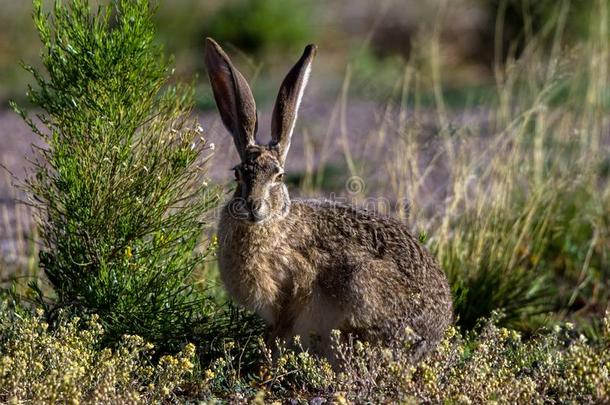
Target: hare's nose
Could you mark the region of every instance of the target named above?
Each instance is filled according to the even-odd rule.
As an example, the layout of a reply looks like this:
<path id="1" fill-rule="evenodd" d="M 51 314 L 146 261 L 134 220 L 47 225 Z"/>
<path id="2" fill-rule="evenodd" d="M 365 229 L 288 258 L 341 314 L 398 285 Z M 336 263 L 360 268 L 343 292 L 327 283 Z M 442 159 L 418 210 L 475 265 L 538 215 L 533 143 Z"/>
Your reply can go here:
<path id="1" fill-rule="evenodd" d="M 247 204 L 247 206 L 248 210 L 253 211 L 257 211 L 261 209 L 263 204 L 262 203 L 260 200 L 250 199 L 248 199 Z"/>
<path id="2" fill-rule="evenodd" d="M 265 218 L 265 207 L 263 202 L 258 200 L 249 200 L 247 203 L 247 207 L 249 212 L 250 220 L 254 222 L 259 222 Z"/>
<path id="3" fill-rule="evenodd" d="M 261 212 L 263 209 L 263 202 L 259 200 L 252 200 L 248 202 L 248 207 L 249 211 L 255 214 Z"/>

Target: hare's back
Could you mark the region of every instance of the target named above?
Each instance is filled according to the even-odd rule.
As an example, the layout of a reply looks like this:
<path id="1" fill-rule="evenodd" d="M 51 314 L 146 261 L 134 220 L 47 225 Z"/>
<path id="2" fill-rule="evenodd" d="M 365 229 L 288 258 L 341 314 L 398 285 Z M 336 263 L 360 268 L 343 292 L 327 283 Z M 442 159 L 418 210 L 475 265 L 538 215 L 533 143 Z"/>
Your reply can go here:
<path id="1" fill-rule="evenodd" d="M 293 221 L 302 225 L 293 227 L 302 235 L 309 235 L 311 247 L 310 257 L 315 257 L 318 274 L 317 285 L 325 295 L 332 297 L 338 305 L 349 308 L 353 318 L 350 322 L 354 327 L 371 326 L 381 320 L 392 323 L 404 321 L 420 335 L 434 341 L 450 322 L 452 317 L 451 293 L 445 276 L 440 267 L 432 256 L 409 231 L 405 224 L 395 219 L 372 212 L 325 200 L 294 200 L 291 209 Z M 388 327 L 377 326 L 386 332 Z"/>
<path id="2" fill-rule="evenodd" d="M 348 205 L 327 200 L 309 199 L 293 200 L 291 210 L 292 221 L 297 224 L 294 228 L 300 230 L 310 230 L 309 234 L 318 240 L 319 246 L 360 256 L 366 254 L 378 259 L 382 259 L 394 262 L 404 270 L 434 267 L 439 268 L 435 260 L 421 244 L 417 238 L 412 235 L 406 224 L 394 218 L 368 210 L 353 207 Z"/>

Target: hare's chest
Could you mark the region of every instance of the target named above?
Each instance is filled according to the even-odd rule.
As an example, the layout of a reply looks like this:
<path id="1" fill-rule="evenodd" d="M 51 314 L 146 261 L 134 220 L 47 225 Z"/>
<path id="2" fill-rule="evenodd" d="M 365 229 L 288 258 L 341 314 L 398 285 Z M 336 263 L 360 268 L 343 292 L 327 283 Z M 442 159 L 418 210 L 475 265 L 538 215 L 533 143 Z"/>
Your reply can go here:
<path id="1" fill-rule="evenodd" d="M 285 255 L 278 254 L 278 250 L 274 243 L 253 237 L 247 233 L 241 234 L 234 230 L 233 235 L 223 238 L 222 232 L 219 232 L 219 267 L 222 280 L 230 296 L 243 306 L 258 313 L 267 323 L 273 323 L 275 315 L 279 310 L 282 298 L 285 294 L 287 269 L 289 262 Z"/>

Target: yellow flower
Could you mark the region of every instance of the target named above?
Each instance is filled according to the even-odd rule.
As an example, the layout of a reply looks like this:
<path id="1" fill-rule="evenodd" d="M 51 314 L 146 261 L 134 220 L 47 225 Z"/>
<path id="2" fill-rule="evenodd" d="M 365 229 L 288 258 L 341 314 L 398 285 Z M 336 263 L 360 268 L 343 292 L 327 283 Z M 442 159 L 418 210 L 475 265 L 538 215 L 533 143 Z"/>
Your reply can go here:
<path id="1" fill-rule="evenodd" d="M 347 405 L 348 403 L 347 399 L 346 399 L 342 393 L 337 393 L 334 395 L 334 399 L 337 404 L 342 405 Z"/>
<path id="2" fill-rule="evenodd" d="M 208 369 L 207 369 L 204 374 L 206 380 L 210 380 L 214 378 L 215 377 L 215 373 L 212 370 Z"/>
<path id="3" fill-rule="evenodd" d="M 265 404 L 265 391 L 263 390 L 259 390 L 261 391 L 258 391 L 254 398 L 252 402 L 254 404 L 261 405 Z"/>
<path id="4" fill-rule="evenodd" d="M 193 369 L 194 365 L 192 362 L 187 359 L 182 359 L 182 363 L 181 364 L 184 369 L 188 371 L 190 371 Z"/>

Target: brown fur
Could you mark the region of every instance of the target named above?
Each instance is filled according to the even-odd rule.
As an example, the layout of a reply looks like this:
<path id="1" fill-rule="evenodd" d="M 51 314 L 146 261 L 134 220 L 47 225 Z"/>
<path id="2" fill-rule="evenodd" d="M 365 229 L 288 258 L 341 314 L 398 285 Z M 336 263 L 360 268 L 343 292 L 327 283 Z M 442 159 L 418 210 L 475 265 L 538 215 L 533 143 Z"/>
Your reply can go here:
<path id="1" fill-rule="evenodd" d="M 330 333 L 333 329 L 354 333 L 365 340 L 387 342 L 396 337 L 398 329 L 408 325 L 419 339 L 417 358 L 437 343 L 452 320 L 452 299 L 446 277 L 435 260 L 401 222 L 385 216 L 324 200 L 291 200 L 282 181 L 283 166 L 298 105 L 307 77 L 304 69 L 309 69 L 315 48 L 307 47 L 303 56 L 284 81 L 274 114 L 275 132 L 269 145 L 255 144 L 255 134 L 231 130 L 239 126 L 239 115 L 252 114 L 249 89 L 240 88 L 245 80 L 233 80 L 235 94 L 214 91 L 216 98 L 229 108 L 224 108 L 218 103 L 223 119 L 233 134 L 242 162 L 235 168 L 238 184 L 234 195 L 224 208 L 218 225 L 219 243 L 219 262 L 222 279 L 230 295 L 242 305 L 260 314 L 271 329 L 271 336 L 287 340 L 299 334 L 304 345 L 317 353 L 329 355 Z M 216 43 L 208 39 L 208 53 L 215 53 L 208 59 L 211 81 L 218 80 L 218 72 L 235 72 L 228 58 Z M 242 109 L 239 100 L 244 98 L 246 102 Z"/>

